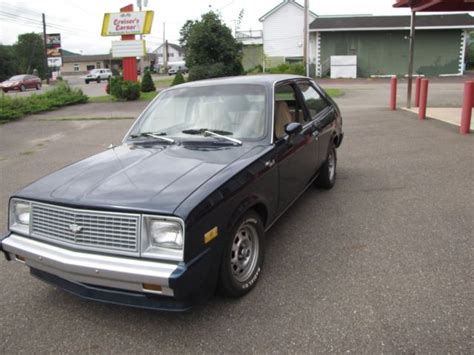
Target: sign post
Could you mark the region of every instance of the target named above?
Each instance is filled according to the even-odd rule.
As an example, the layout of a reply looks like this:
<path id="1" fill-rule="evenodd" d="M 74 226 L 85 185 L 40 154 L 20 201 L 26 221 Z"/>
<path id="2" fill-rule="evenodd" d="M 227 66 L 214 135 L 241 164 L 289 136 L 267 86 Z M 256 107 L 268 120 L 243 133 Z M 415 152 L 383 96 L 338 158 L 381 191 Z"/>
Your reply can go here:
<path id="1" fill-rule="evenodd" d="M 127 57 L 122 59 L 123 71 L 123 76 L 124 80 L 137 81 L 137 62 L 136 57 Z M 133 4 L 124 7 L 120 9 L 120 12 L 133 12 Z M 128 40 L 135 40 L 135 35 L 122 35 L 121 38 L 123 41 Z"/>

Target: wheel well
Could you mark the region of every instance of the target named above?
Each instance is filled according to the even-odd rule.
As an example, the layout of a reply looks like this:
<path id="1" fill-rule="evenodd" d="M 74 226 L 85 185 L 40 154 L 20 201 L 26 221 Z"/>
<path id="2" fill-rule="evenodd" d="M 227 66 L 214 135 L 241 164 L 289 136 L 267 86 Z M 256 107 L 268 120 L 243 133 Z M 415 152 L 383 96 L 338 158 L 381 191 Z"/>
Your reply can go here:
<path id="1" fill-rule="evenodd" d="M 251 208 L 254 210 L 255 210 L 262 220 L 263 225 L 266 226 L 267 223 L 268 213 L 266 206 L 262 203 L 258 203 Z"/>
<path id="2" fill-rule="evenodd" d="M 333 142 L 336 147 L 337 147 L 339 142 L 338 143 L 339 139 L 338 135 L 334 135 L 333 138 Z"/>

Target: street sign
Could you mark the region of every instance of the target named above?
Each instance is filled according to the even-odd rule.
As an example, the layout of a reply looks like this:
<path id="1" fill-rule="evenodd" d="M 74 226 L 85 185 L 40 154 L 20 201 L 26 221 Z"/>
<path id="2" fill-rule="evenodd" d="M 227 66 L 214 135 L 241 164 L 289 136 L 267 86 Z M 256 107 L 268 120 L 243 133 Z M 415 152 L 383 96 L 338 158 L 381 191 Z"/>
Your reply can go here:
<path id="1" fill-rule="evenodd" d="M 47 56 L 48 58 L 57 57 L 62 57 L 61 48 L 61 36 L 58 32 L 54 34 L 47 34 L 46 37 L 46 42 Z"/>

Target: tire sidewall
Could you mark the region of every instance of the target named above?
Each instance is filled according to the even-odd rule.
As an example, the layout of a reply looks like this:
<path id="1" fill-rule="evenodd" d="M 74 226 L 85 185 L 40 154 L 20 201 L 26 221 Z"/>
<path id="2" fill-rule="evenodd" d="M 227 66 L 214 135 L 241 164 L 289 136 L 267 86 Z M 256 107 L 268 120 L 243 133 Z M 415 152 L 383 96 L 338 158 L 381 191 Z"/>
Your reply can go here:
<path id="1" fill-rule="evenodd" d="M 251 211 L 244 214 L 238 221 L 233 228 L 225 243 L 221 266 L 220 278 L 221 284 L 221 290 L 227 295 L 234 297 L 239 297 L 249 292 L 256 285 L 262 270 L 264 255 L 265 233 L 263 225 L 260 218 L 256 212 Z M 255 268 L 248 278 L 243 283 L 235 278 L 232 272 L 230 260 L 231 259 L 232 245 L 235 236 L 240 227 L 248 222 L 253 225 L 257 233 L 259 246 L 258 257 Z"/>

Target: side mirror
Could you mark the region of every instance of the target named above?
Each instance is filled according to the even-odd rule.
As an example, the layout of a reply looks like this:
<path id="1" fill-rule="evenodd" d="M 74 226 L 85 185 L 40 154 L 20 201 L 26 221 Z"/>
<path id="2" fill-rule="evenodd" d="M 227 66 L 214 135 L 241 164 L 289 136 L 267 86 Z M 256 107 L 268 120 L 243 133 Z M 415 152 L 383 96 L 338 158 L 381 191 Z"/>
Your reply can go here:
<path id="1" fill-rule="evenodd" d="M 285 132 L 290 136 L 301 132 L 303 128 L 302 124 L 298 122 L 291 122 L 285 126 Z"/>

